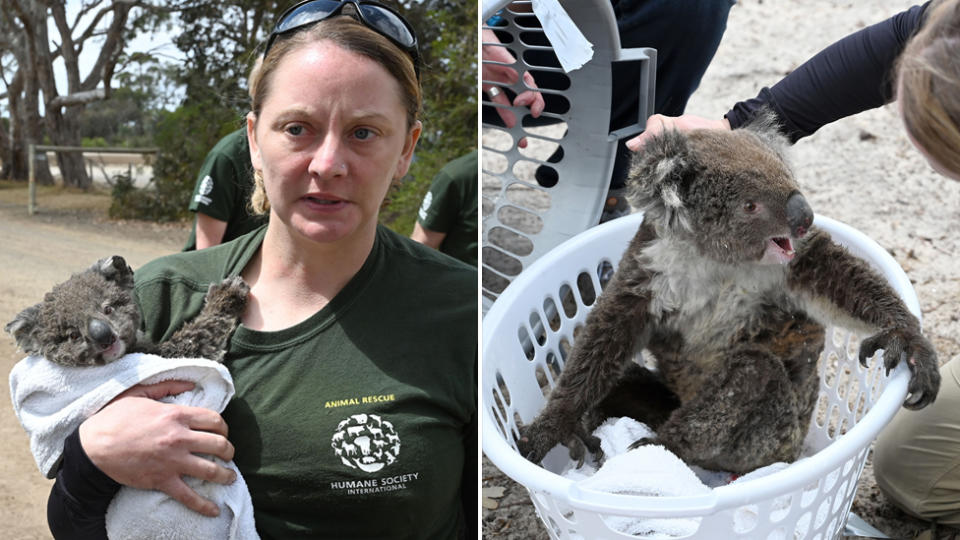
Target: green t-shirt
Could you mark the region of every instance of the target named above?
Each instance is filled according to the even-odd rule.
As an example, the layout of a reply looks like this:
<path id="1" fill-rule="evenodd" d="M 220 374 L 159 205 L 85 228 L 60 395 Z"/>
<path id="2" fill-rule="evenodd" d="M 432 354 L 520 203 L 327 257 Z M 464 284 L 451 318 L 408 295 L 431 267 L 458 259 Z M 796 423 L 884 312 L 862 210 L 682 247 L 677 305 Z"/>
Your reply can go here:
<path id="1" fill-rule="evenodd" d="M 379 226 L 374 248 L 359 272 L 327 306 L 302 323 L 277 332 L 260 332 L 240 326 L 232 338 L 225 361 L 235 381 L 236 395 L 223 413 L 235 451 L 235 460 L 250 488 L 258 531 L 262 538 L 456 538 L 461 525 L 472 539 L 477 510 L 477 270 Z M 148 335 L 162 341 L 198 312 L 209 284 L 240 273 L 261 245 L 266 227 L 229 243 L 194 252 L 174 254 L 149 263 L 136 272 L 136 292 Z"/>
<path id="2" fill-rule="evenodd" d="M 476 267 L 478 263 L 477 224 L 477 216 L 478 178 L 477 174 L 478 154 L 475 150 L 446 164 L 435 177 L 419 209 L 418 220 L 421 225 L 429 230 L 446 233 L 439 250 Z"/>
<path id="3" fill-rule="evenodd" d="M 189 206 L 189 211 L 198 212 L 227 223 L 222 242 L 226 242 L 250 232 L 265 223 L 265 218 L 251 213 L 247 207 L 253 190 L 253 180 L 246 129 L 242 128 L 222 138 L 207 155 L 199 171 L 194 191 Z M 183 251 L 188 251 L 196 249 L 196 221 Z"/>

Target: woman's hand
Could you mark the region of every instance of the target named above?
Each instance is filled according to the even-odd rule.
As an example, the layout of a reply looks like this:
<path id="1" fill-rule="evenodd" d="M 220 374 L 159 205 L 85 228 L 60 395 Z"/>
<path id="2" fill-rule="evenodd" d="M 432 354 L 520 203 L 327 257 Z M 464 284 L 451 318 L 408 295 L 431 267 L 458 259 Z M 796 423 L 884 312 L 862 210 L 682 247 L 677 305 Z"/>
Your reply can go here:
<path id="1" fill-rule="evenodd" d="M 674 129 L 680 131 L 688 131 L 696 129 L 720 129 L 731 130 L 729 122 L 726 118 L 715 120 L 693 115 L 683 115 L 676 117 L 671 117 L 658 114 L 654 114 L 647 119 L 645 131 L 626 142 L 627 148 L 635 152 L 641 149 L 644 144 L 651 138 L 669 129 Z"/>
<path id="2" fill-rule="evenodd" d="M 518 80 L 519 76 L 517 71 L 508 65 L 482 63 L 482 80 L 502 83 L 506 85 L 514 85 Z M 531 114 L 534 118 L 539 117 L 545 106 L 544 99 L 540 92 L 535 90 L 528 90 L 518 94 L 515 98 L 512 105 L 517 107 L 526 106 L 530 108 Z M 483 45 L 483 59 L 506 64 L 513 64 L 516 60 L 507 48 L 497 45 Z M 499 91 L 498 85 L 488 84 L 483 84 L 483 90 L 489 93 L 494 87 L 498 89 L 490 98 L 492 102 L 504 105 L 511 106 L 510 102 L 506 95 Z M 497 107 L 496 111 L 508 128 L 512 128 L 517 122 L 516 115 L 509 109 Z M 482 43 L 501 43 L 493 31 L 485 28 L 482 32 Z M 536 89 L 537 85 L 529 72 L 524 72 L 523 77 L 524 84 L 529 88 Z M 522 148 L 526 147 L 526 138 L 519 140 L 518 146 Z"/>
<path id="3" fill-rule="evenodd" d="M 220 513 L 217 505 L 201 496 L 183 481 L 182 476 L 190 476 L 221 484 L 231 484 L 235 479 L 235 472 L 196 454 L 209 454 L 228 462 L 233 458 L 234 447 L 227 439 L 227 426 L 220 415 L 209 409 L 162 403 L 156 399 L 192 390 L 193 383 L 181 381 L 166 381 L 151 385 L 137 385 L 122 393 L 109 404 L 81 424 L 79 434 L 82 446 L 93 463 L 115 481 L 128 486 L 162 491 L 194 511 L 214 518 Z"/>

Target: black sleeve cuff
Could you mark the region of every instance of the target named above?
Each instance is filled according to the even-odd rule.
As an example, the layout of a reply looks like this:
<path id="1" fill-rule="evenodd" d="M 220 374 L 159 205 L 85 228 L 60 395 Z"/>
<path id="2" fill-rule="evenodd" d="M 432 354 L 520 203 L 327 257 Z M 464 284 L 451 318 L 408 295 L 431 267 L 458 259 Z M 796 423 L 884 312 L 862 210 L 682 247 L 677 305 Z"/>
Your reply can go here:
<path id="1" fill-rule="evenodd" d="M 791 143 L 795 143 L 799 139 L 810 134 L 797 126 L 782 110 L 769 88 L 763 87 L 756 98 L 739 102 L 724 116 L 730 124 L 731 129 L 738 129 L 753 120 L 761 109 L 768 108 L 773 112 L 780 127 L 779 131 L 785 135 Z"/>
<path id="2" fill-rule="evenodd" d="M 65 441 L 62 461 L 48 500 L 47 517 L 51 532 L 56 539 L 106 539 L 105 516 L 109 504 L 121 486 L 94 465 L 83 449 L 79 437 L 79 430 L 75 430 Z"/>

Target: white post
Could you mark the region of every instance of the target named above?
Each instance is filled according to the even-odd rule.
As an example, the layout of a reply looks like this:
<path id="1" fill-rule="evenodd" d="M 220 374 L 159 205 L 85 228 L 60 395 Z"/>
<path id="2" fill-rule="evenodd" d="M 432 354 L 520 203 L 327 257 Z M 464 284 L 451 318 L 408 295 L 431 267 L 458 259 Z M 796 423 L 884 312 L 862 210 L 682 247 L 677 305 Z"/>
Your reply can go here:
<path id="1" fill-rule="evenodd" d="M 36 210 L 36 191 L 35 168 L 35 144 L 31 143 L 28 149 L 28 215 L 34 215 Z"/>

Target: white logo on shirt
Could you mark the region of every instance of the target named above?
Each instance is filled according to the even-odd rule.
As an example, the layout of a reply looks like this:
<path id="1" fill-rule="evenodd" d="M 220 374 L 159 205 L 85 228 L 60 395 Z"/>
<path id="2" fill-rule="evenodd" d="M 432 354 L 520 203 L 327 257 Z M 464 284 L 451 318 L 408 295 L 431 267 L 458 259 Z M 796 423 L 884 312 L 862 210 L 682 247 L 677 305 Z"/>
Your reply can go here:
<path id="1" fill-rule="evenodd" d="M 344 465 L 370 473 L 377 471 L 396 462 L 400 449 L 400 440 L 391 423 L 374 414 L 355 414 L 340 422 L 331 440 L 331 446 Z"/>
<path id="2" fill-rule="evenodd" d="M 432 203 L 432 192 L 427 192 L 424 198 L 421 206 L 418 213 L 420 219 L 422 220 L 426 219 L 428 211 Z"/>
<path id="3" fill-rule="evenodd" d="M 206 175 L 201 182 L 201 183 L 194 201 L 209 205 L 212 201 L 208 196 L 213 190 L 213 180 L 210 175 Z"/>

